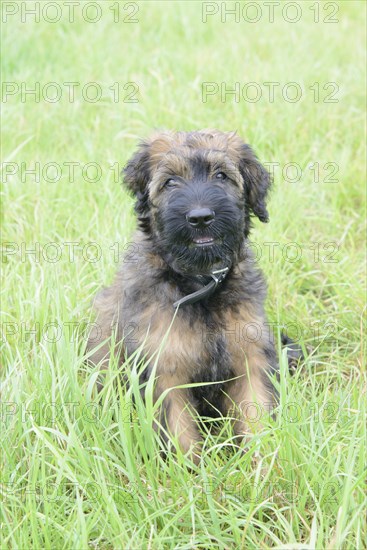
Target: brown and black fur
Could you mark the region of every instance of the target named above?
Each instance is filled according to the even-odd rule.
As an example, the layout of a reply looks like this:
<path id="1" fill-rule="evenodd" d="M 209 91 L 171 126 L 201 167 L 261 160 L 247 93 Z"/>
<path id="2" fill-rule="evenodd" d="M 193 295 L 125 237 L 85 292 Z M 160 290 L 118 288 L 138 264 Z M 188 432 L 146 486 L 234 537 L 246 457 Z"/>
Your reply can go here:
<path id="1" fill-rule="evenodd" d="M 269 376 L 278 372 L 277 356 L 264 311 L 266 287 L 262 274 L 254 263 L 247 241 L 253 215 L 264 222 L 268 221 L 266 198 L 270 185 L 270 177 L 253 152 L 235 133 L 205 130 L 193 132 L 163 132 L 142 143 L 124 170 L 125 186 L 136 195 L 136 207 L 140 228 L 133 239 L 137 253 L 123 264 L 112 286 L 101 291 L 96 297 L 97 327 L 90 336 L 89 349 L 99 346 L 91 358 L 94 364 L 109 365 L 109 340 L 114 326 L 121 346 L 120 364 L 141 346 L 148 357 L 153 355 L 167 336 L 158 358 L 154 399 L 171 387 L 164 400 L 160 420 L 171 433 L 177 435 L 182 449 L 196 451 L 200 446 L 200 432 L 193 413 L 203 416 L 233 415 L 234 419 L 234 432 L 240 436 L 246 434 L 258 409 L 250 405 L 255 403 L 270 411 L 276 402 L 276 395 Z M 202 287 L 197 277 L 224 265 L 231 266 L 228 275 L 211 296 L 198 302 L 180 306 L 170 329 L 175 311 L 173 307 L 174 302 Z M 209 207 L 216 217 L 209 227 L 195 229 L 187 221 L 187 212 L 196 207 Z M 196 246 L 192 239 L 202 235 L 216 238 L 211 246 Z M 149 377 L 152 363 L 148 363 L 141 383 Z M 196 383 L 196 388 L 175 388 L 182 385 Z"/>

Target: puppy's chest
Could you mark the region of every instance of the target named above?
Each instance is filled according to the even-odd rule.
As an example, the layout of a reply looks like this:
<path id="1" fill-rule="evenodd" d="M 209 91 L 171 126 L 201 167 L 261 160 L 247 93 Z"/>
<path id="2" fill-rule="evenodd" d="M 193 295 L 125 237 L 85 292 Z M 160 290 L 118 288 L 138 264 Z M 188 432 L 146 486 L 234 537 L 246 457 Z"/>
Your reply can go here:
<path id="1" fill-rule="evenodd" d="M 149 308 L 140 318 L 140 322 L 136 324 L 134 344 L 126 346 L 129 355 L 141 346 L 145 352 L 152 360 L 157 359 L 158 373 L 167 376 L 171 376 L 174 383 L 181 383 L 218 382 L 232 377 L 234 371 L 238 370 L 238 362 L 243 355 L 238 348 L 239 344 L 234 334 L 232 334 L 233 328 L 222 314 L 222 321 L 219 316 L 208 313 L 206 317 L 196 318 L 187 314 L 187 312 L 178 312 L 174 320 L 172 311 L 154 309 Z"/>

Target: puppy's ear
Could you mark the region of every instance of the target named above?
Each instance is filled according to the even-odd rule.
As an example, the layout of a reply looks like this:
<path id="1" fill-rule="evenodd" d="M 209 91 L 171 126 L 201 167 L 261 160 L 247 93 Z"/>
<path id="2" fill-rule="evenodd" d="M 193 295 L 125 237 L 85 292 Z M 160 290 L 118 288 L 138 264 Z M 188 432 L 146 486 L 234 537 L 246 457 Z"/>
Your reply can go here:
<path id="1" fill-rule="evenodd" d="M 254 214 L 263 222 L 269 222 L 269 215 L 266 206 L 266 200 L 267 194 L 271 185 L 271 178 L 269 173 L 261 163 L 260 163 L 252 149 L 247 145 L 243 143 L 241 150 L 241 158 L 239 168 L 244 181 L 245 197 L 249 206 Z"/>
<path id="2" fill-rule="evenodd" d="M 149 182 L 151 174 L 150 167 L 150 155 L 149 150 L 150 146 L 148 142 L 142 142 L 139 146 L 139 148 L 128 162 L 122 172 L 124 183 L 128 189 L 136 195 L 143 194 Z"/>

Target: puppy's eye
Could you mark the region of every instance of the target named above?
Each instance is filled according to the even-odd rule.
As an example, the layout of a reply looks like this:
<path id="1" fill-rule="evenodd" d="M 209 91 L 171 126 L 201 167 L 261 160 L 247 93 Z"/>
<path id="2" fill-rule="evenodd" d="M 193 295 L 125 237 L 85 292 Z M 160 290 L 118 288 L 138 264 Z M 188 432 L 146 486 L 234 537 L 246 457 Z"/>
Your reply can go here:
<path id="1" fill-rule="evenodd" d="M 167 179 L 164 185 L 166 187 L 170 187 L 174 186 L 176 182 L 175 181 L 173 178 L 168 178 L 170 179 Z"/>
<path id="2" fill-rule="evenodd" d="M 215 177 L 216 179 L 221 180 L 223 181 L 227 179 L 227 175 L 223 172 L 218 172 Z"/>

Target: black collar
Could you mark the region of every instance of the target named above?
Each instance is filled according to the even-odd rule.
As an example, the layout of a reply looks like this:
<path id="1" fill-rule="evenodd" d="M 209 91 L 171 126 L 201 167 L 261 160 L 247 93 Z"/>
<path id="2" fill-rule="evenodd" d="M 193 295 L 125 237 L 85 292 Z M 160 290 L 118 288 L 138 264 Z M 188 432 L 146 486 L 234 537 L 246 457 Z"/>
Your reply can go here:
<path id="1" fill-rule="evenodd" d="M 218 285 L 222 283 L 226 277 L 230 269 L 227 265 L 227 267 L 220 269 L 215 270 L 207 275 L 201 275 L 197 276 L 197 280 L 202 284 L 206 285 L 201 289 L 182 298 L 174 303 L 173 306 L 175 309 L 183 305 L 188 304 L 192 304 L 207 297 L 211 296 L 216 289 Z M 205 282 L 209 280 L 209 282 Z"/>

